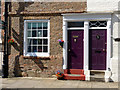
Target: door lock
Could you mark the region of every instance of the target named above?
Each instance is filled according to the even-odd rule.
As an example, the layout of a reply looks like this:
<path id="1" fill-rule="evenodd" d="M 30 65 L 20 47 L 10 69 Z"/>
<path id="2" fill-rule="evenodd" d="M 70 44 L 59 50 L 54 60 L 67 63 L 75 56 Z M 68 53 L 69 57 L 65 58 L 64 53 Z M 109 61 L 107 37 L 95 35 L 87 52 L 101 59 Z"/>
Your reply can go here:
<path id="1" fill-rule="evenodd" d="M 105 50 L 107 49 L 103 49 L 103 52 L 107 51 Z"/>

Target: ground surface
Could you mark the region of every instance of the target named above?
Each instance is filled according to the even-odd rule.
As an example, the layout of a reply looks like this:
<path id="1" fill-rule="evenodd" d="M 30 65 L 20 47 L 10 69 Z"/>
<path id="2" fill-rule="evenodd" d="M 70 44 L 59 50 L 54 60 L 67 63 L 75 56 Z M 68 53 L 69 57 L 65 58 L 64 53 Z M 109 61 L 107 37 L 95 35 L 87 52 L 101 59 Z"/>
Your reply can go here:
<path id="1" fill-rule="evenodd" d="M 6 79 L 1 79 L 2 81 L 2 88 L 118 88 L 118 83 L 114 83 L 112 82 L 108 83 L 102 82 L 92 82 L 86 81 L 70 80 L 58 80 L 55 78 L 8 78 Z"/>

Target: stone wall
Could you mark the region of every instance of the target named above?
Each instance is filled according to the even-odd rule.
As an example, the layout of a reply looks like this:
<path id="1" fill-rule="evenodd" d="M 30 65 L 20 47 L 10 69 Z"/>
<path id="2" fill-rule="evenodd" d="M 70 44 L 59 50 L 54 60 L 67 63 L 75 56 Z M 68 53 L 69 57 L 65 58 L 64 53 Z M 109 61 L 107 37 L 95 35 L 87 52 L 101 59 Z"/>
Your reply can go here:
<path id="1" fill-rule="evenodd" d="M 11 8 L 9 8 L 9 12 L 13 13 L 9 15 L 9 21 L 8 19 L 9 25 L 9 38 L 10 38 L 14 39 L 15 43 L 13 45 L 9 45 L 9 77 L 19 76 L 38 77 L 53 77 L 51 76 L 56 74 L 54 73 L 58 70 L 59 70 L 63 71 L 62 67 L 63 63 L 63 58 L 62 53 L 63 55 L 62 48 L 58 43 L 58 39 L 62 39 L 63 35 L 63 29 L 62 31 L 63 23 L 62 11 L 70 11 L 74 12 L 78 10 L 81 12 L 81 10 L 85 11 L 86 5 L 87 4 L 82 2 L 72 3 L 36 3 L 30 2 L 32 3 L 12 3 L 10 4 Z M 50 57 L 48 58 L 36 57 L 38 58 L 30 57 L 24 57 L 23 54 L 23 45 L 24 27 L 24 20 L 35 20 L 45 19 L 50 20 Z M 29 15 L 30 12 L 36 12 L 41 13 L 41 11 L 47 12 L 48 14 L 37 15 L 35 14 Z M 55 10 L 60 12 L 58 13 L 52 13 L 52 11 L 56 11 Z M 29 12 L 26 14 L 21 14 L 21 12 Z"/>
<path id="2" fill-rule="evenodd" d="M 2 76 L 2 71 L 3 59 L 3 42 L 4 30 L 0 29 L 0 76 Z M 0 7 L 1 11 L 0 13 L 1 15 L 0 19 L 1 18 L 0 20 L 3 20 L 4 22 L 4 15 L 3 15 L 5 11 L 3 10 L 5 10 L 4 7 L 5 4 L 3 0 L 0 1 L 1 3 L 1 9 Z"/>
<path id="3" fill-rule="evenodd" d="M 15 14 L 15 12 L 19 13 L 24 11 L 25 12 L 30 12 L 28 13 L 33 12 L 54 12 L 58 11 L 56 12 L 60 11 L 58 12 L 64 12 L 62 11 L 67 12 L 71 12 L 69 11 L 73 12 L 74 10 L 74 12 L 83 10 L 84 12 L 86 9 L 86 2 L 30 2 L 22 3 L 24 2 L 15 3 L 17 2 L 13 2 L 12 1 L 11 6 L 10 12 L 14 12 Z"/>
<path id="4" fill-rule="evenodd" d="M 40 16 L 38 17 L 11 17 L 11 26 L 10 35 L 15 41 L 16 42 L 12 45 L 9 45 L 9 75 L 16 76 L 23 76 L 21 75 L 25 74 L 31 77 L 36 76 L 36 77 L 38 76 L 45 77 L 49 77 L 53 74 L 55 74 L 55 71 L 63 69 L 62 68 L 62 49 L 59 45 L 58 41 L 56 40 L 61 39 L 62 39 L 62 16 Z M 38 58 L 24 57 L 23 54 L 23 45 L 24 27 L 24 23 L 23 25 L 24 20 L 31 19 L 36 19 L 34 18 L 39 19 L 50 19 L 50 57 L 48 58 Z"/>

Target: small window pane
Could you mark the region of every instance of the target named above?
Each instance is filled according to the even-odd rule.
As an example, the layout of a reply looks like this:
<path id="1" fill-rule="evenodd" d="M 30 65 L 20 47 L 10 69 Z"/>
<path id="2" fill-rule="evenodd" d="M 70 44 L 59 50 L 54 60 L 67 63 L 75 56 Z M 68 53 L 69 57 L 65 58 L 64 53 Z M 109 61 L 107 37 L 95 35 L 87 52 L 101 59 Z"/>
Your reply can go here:
<path id="1" fill-rule="evenodd" d="M 42 29 L 42 22 L 40 23 L 38 23 L 38 29 Z"/>
<path id="2" fill-rule="evenodd" d="M 42 45 L 42 39 L 38 39 L 38 45 Z"/>
<path id="3" fill-rule="evenodd" d="M 38 46 L 38 52 L 42 52 L 42 46 Z"/>
<path id="4" fill-rule="evenodd" d="M 28 29 L 31 29 L 31 23 L 28 23 Z"/>
<path id="5" fill-rule="evenodd" d="M 100 27 L 106 27 L 107 25 L 107 21 L 99 21 L 100 25 Z"/>
<path id="6" fill-rule="evenodd" d="M 37 29 L 37 24 L 36 23 L 32 23 L 32 29 Z"/>
<path id="7" fill-rule="evenodd" d="M 28 46 L 28 52 L 31 52 L 31 46 Z"/>
<path id="8" fill-rule="evenodd" d="M 28 35 L 26 36 L 31 37 L 31 31 L 28 31 Z"/>
<path id="9" fill-rule="evenodd" d="M 37 46 L 33 46 L 33 52 L 37 52 Z"/>
<path id="10" fill-rule="evenodd" d="M 30 46 L 32 43 L 32 39 L 28 39 L 28 45 Z"/>
<path id="11" fill-rule="evenodd" d="M 42 37 L 42 30 L 38 30 L 38 37 Z"/>
<path id="12" fill-rule="evenodd" d="M 106 27 L 107 25 L 107 21 L 90 21 L 89 24 L 90 27 Z"/>
<path id="13" fill-rule="evenodd" d="M 44 22 L 43 25 L 43 29 L 47 29 L 47 22 Z"/>
<path id="14" fill-rule="evenodd" d="M 43 39 L 43 44 L 46 45 L 48 44 L 48 40 L 47 39 Z"/>
<path id="15" fill-rule="evenodd" d="M 37 45 L 37 39 L 33 39 L 33 45 Z"/>
<path id="16" fill-rule="evenodd" d="M 75 27 L 84 27 L 84 22 L 83 21 L 81 22 L 68 22 L 68 28 Z"/>
<path id="17" fill-rule="evenodd" d="M 0 9 L 0 15 L 1 13 L 1 7 Z"/>
<path id="18" fill-rule="evenodd" d="M 43 52 L 48 52 L 48 47 L 47 46 L 43 46 Z"/>
<path id="19" fill-rule="evenodd" d="M 35 30 L 33 31 L 32 32 L 32 37 L 36 37 L 36 30 Z"/>
<path id="20" fill-rule="evenodd" d="M 47 30 L 43 30 L 43 37 L 47 37 Z"/>

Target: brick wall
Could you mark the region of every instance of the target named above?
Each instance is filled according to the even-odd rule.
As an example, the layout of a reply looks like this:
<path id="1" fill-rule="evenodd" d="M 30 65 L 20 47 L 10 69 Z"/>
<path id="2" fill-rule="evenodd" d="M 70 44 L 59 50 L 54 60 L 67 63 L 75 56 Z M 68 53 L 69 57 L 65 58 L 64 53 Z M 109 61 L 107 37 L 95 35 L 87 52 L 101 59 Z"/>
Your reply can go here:
<path id="1" fill-rule="evenodd" d="M 66 12 L 71 10 L 73 12 L 74 10 L 74 12 L 78 10 L 80 11 L 83 9 L 85 12 L 86 4 L 87 3 L 80 3 L 76 2 L 78 3 L 22 3 L 24 4 L 18 3 L 11 3 L 11 7 L 9 10 L 13 13 L 9 15 L 9 38 L 13 38 L 15 41 L 16 42 L 12 45 L 9 45 L 9 77 L 19 76 L 38 77 L 52 77 L 52 75 L 54 75 L 57 70 L 62 70 L 62 62 L 63 64 L 62 55 L 62 49 L 58 42 L 58 39 L 62 39 L 63 32 L 62 27 L 63 23 L 63 18 L 60 12 L 55 14 L 56 13 L 50 13 L 53 11 L 66 11 Z M 29 20 L 32 19 L 50 19 L 50 57 L 48 58 L 38 58 L 24 57 L 23 54 L 23 45 L 24 27 L 24 20 Z M 47 12 L 51 14 L 47 14 L 37 15 L 35 14 L 31 15 L 27 15 L 31 12 L 38 12 L 40 13 L 42 11 Z M 24 15 L 20 13 L 23 12 L 28 12 L 28 14 Z"/>
<path id="2" fill-rule="evenodd" d="M 1 0 L 1 20 L 4 21 L 5 20 L 4 17 L 5 8 L 5 4 L 4 0 Z M 3 41 L 4 31 L 2 29 L 1 36 L 2 41 Z"/>

